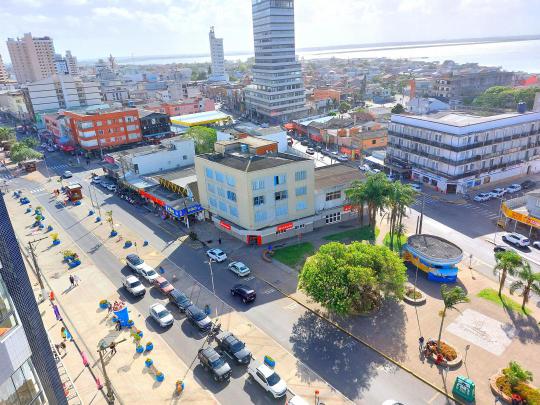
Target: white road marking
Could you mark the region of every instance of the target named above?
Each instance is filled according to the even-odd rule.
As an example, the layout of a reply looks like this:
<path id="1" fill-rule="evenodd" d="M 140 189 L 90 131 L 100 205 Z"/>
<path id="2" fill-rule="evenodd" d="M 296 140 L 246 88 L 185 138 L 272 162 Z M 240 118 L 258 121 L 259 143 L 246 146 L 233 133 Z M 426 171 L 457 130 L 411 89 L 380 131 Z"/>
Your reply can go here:
<path id="1" fill-rule="evenodd" d="M 265 290 L 262 293 L 266 295 L 268 295 L 276 291 L 274 288 L 269 288 Z"/>
<path id="2" fill-rule="evenodd" d="M 292 310 L 296 308 L 297 306 L 298 308 L 298 304 L 294 302 L 284 307 L 286 309 Z"/>

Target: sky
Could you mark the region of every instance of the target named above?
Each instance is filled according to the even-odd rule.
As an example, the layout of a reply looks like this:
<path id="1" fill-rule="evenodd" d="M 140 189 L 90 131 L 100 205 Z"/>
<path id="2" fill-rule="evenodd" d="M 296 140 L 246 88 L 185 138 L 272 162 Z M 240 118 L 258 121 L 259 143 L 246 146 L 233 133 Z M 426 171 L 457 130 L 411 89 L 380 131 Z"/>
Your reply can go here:
<path id="1" fill-rule="evenodd" d="M 56 51 L 63 54 L 68 48 L 80 60 L 94 59 L 112 54 L 116 56 L 176 55 L 183 54 L 209 54 L 208 31 L 211 25 L 215 25 L 216 35 L 224 38 L 225 55 L 253 50 L 251 7 L 251 0 L 0 0 L 0 55 L 9 62 L 6 40 L 30 32 L 35 36 L 47 35 L 53 38 Z M 540 0 L 295 0 L 296 48 L 383 42 L 417 41 L 459 38 L 540 34 Z"/>

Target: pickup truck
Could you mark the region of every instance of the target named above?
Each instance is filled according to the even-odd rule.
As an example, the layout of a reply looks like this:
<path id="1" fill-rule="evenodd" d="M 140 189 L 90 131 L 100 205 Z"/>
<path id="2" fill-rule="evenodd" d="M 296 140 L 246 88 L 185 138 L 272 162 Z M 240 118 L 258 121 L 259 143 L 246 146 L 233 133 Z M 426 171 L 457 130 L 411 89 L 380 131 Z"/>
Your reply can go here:
<path id="1" fill-rule="evenodd" d="M 206 347 L 208 348 L 198 350 L 198 358 L 203 368 L 204 369 L 212 374 L 213 379 L 217 382 L 218 381 L 228 381 L 231 376 L 231 369 L 228 363 L 211 347 Z"/>
<path id="2" fill-rule="evenodd" d="M 249 377 L 256 381 L 263 389 L 268 392 L 275 398 L 279 398 L 285 396 L 287 391 L 287 387 L 285 382 L 274 370 L 274 369 L 265 364 L 261 364 L 255 367 L 254 365 L 249 365 L 247 370 Z"/>
<path id="3" fill-rule="evenodd" d="M 222 331 L 215 336 L 216 343 L 218 344 L 218 350 L 223 352 L 233 359 L 239 364 L 244 365 L 249 363 L 251 359 L 251 352 L 245 347 L 245 343 L 241 341 L 237 338 L 231 333 L 227 331 Z"/>

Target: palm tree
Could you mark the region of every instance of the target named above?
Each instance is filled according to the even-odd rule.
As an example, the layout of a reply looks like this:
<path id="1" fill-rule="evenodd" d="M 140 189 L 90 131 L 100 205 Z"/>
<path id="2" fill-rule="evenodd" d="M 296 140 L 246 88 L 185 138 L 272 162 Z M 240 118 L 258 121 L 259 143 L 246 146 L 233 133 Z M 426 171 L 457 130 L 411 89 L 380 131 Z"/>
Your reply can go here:
<path id="1" fill-rule="evenodd" d="M 496 265 L 493 270 L 496 275 L 500 273 L 500 282 L 498 294 L 500 297 L 504 286 L 506 278 L 508 274 L 513 275 L 516 273 L 517 269 L 523 265 L 521 256 L 514 251 L 503 251 L 495 253 Z"/>
<path id="2" fill-rule="evenodd" d="M 11 128 L 1 127 L 0 128 L 0 141 L 13 141 L 15 140 L 15 136 L 14 132 Z"/>
<path id="3" fill-rule="evenodd" d="M 440 352 L 440 345 L 443 326 L 447 310 L 451 310 L 456 309 L 455 306 L 461 303 L 465 303 L 470 301 L 465 291 L 461 287 L 457 286 L 450 288 L 446 285 L 443 284 L 440 290 L 444 305 L 441 316 L 441 321 L 439 333 L 438 335 L 437 346 Z"/>
<path id="4" fill-rule="evenodd" d="M 350 189 L 346 189 L 345 192 L 347 199 L 358 213 L 361 226 L 365 225 L 364 224 L 364 209 L 366 201 L 365 194 L 365 187 L 363 182 L 357 180 L 353 181 Z"/>
<path id="5" fill-rule="evenodd" d="M 540 273 L 536 273 L 532 271 L 530 264 L 528 262 L 524 262 L 522 266 L 518 270 L 516 275 L 522 280 L 517 280 L 513 282 L 510 286 L 510 293 L 513 294 L 517 290 L 522 290 L 521 294 L 523 298 L 522 306 L 522 310 L 525 311 L 525 307 L 529 299 L 531 291 L 536 293 L 540 295 Z"/>
<path id="6" fill-rule="evenodd" d="M 409 185 L 397 181 L 389 183 L 388 192 L 387 205 L 390 212 L 389 222 L 390 220 L 390 249 L 393 249 L 395 236 L 401 237 L 400 231 L 403 227 L 403 218 L 406 217 L 406 208 L 414 202 L 415 192 L 413 188 Z"/>

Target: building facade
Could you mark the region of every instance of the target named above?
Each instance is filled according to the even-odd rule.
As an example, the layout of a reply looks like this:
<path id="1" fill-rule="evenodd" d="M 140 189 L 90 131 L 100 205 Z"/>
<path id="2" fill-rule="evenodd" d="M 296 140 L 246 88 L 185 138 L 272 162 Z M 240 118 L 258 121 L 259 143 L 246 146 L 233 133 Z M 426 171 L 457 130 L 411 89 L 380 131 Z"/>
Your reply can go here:
<path id="1" fill-rule="evenodd" d="M 82 112 L 66 111 L 65 116 L 69 119 L 70 136 L 81 148 L 87 151 L 108 149 L 127 144 L 139 142 L 143 139 L 139 123 L 139 117 L 137 109 L 111 109 L 109 110 L 101 110 Z"/>
<path id="2" fill-rule="evenodd" d="M 77 57 L 73 56 L 70 50 L 67 50 L 65 55 L 65 59 L 67 63 L 68 70 L 68 74 L 72 76 L 78 76 L 79 74 Z"/>
<path id="3" fill-rule="evenodd" d="M 225 71 L 224 62 L 224 57 L 223 38 L 216 38 L 214 28 L 212 25 L 209 32 L 209 38 L 211 58 L 211 74 L 208 79 L 209 81 L 214 82 L 224 82 L 229 81 Z"/>
<path id="4" fill-rule="evenodd" d="M 6 69 L 2 59 L 2 57 L 0 54 L 0 84 L 4 84 L 8 83 L 9 79 L 9 75 Z"/>
<path id="5" fill-rule="evenodd" d="M 25 33 L 23 37 L 15 39 L 9 38 L 7 42 L 8 49 L 12 63 L 14 73 L 19 83 L 33 82 L 48 78 L 56 73 L 54 44 L 52 38 L 48 37 L 32 37 L 31 33 Z"/>
<path id="6" fill-rule="evenodd" d="M 503 114 L 486 117 L 454 113 L 445 113 L 435 116 L 418 116 L 392 115 L 388 133 L 387 164 L 398 169 L 409 168 L 413 179 L 421 181 L 447 193 L 465 193 L 469 188 L 511 177 L 522 176 L 540 171 L 540 113 L 536 112 Z"/>
<path id="7" fill-rule="evenodd" d="M 61 109 L 77 108 L 97 105 L 101 104 L 101 95 L 99 85 L 95 82 L 83 82 L 80 78 L 67 75 L 55 75 L 51 77 L 31 83 L 26 86 L 30 102 L 34 113 L 57 111 Z"/>
<path id="8" fill-rule="evenodd" d="M 171 132 L 171 128 L 170 117 L 166 114 L 148 110 L 143 110 L 139 109 L 139 118 L 141 131 L 143 138 L 160 138 L 170 134 Z"/>
<path id="9" fill-rule="evenodd" d="M 215 105 L 214 101 L 208 98 L 196 97 L 197 98 L 187 99 L 175 102 L 163 103 L 153 103 L 144 105 L 144 109 L 150 110 L 166 114 L 172 116 L 191 114 L 215 110 Z"/>
<path id="10" fill-rule="evenodd" d="M 22 120 L 31 118 L 31 114 L 26 103 L 26 98 L 21 90 L 6 90 L 4 91 L 0 91 L 0 110 L 9 114 L 13 117 Z"/>
<path id="11" fill-rule="evenodd" d="M 487 68 L 483 70 L 475 72 L 454 72 L 443 75 L 434 79 L 431 89 L 431 96 L 438 97 L 447 100 L 453 100 L 462 101 L 465 99 L 471 99 L 479 95 L 489 88 L 495 86 L 508 86 L 513 83 L 514 73 L 492 68 Z"/>
<path id="12" fill-rule="evenodd" d="M 33 288 L 23 261 L 4 201 L 2 198 L 0 204 L 0 365 L 0 402 L 7 404 L 21 405 L 34 404 L 67 404 L 62 383 L 38 306 L 35 300 Z"/>
<path id="13" fill-rule="evenodd" d="M 252 0 L 252 9 L 255 55 L 255 63 L 253 67 L 253 84 L 245 88 L 246 108 L 253 119 L 260 120 L 274 124 L 283 123 L 295 118 L 303 116 L 307 113 L 305 92 L 301 66 L 295 56 L 294 0 L 279 1 L 271 0 Z"/>

